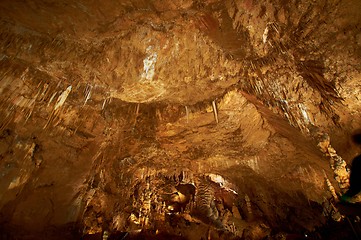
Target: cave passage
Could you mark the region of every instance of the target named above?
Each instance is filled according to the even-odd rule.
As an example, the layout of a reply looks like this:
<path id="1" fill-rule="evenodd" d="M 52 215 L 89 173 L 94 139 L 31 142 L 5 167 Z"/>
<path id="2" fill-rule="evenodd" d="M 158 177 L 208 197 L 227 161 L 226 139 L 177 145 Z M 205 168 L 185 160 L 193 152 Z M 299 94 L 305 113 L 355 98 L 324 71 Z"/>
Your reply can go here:
<path id="1" fill-rule="evenodd" d="M 361 2 L 357 0 L 342 1 L 338 0 L 301 1 L 297 0 L 109 0 L 97 1 L 75 0 L 31 0 L 23 1 L 1 0 L 0 8 L 0 239 L 12 240 L 63 239 L 183 239 L 187 240 L 276 239 L 361 239 L 360 207 L 361 197 L 360 191 L 361 67 Z"/>

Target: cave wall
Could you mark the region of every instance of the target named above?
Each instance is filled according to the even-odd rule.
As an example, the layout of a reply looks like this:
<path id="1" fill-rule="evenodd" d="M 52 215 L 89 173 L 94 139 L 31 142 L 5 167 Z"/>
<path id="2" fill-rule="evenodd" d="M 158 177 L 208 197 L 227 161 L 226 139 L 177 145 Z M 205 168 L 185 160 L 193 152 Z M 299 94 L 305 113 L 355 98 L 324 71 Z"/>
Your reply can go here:
<path id="1" fill-rule="evenodd" d="M 210 174 L 221 175 L 238 195 L 230 202 L 240 211 L 218 209 L 223 232 L 236 237 L 256 238 L 283 232 L 296 233 L 312 232 L 326 221 L 322 213 L 322 205 L 331 195 L 325 179 L 340 193 L 346 189 L 339 187 L 329 162 L 332 157 L 349 162 L 359 149 L 349 141 L 352 133 L 359 128 L 359 102 L 361 41 L 359 2 L 325 1 L 215 1 L 90 1 L 1 1 L 0 50 L 0 167 L 0 221 L 3 231 L 14 236 L 49 234 L 49 238 L 56 237 L 58 229 L 64 229 L 63 234 L 99 234 L 106 230 L 112 232 L 135 232 L 142 228 L 174 233 L 177 226 L 165 225 L 172 220 L 162 219 L 168 213 L 153 216 L 148 206 L 164 205 L 163 194 L 183 182 L 201 186 Z M 210 234 L 216 239 L 222 237 L 214 223 L 207 223 L 208 219 L 198 222 L 196 214 L 181 218 L 191 223 L 191 227 L 178 229 L 181 235 L 189 237 L 193 224 L 203 226 L 198 236 Z M 319 149 L 320 136 L 330 136 L 322 153 Z M 223 193 L 215 199 L 225 202 Z M 149 219 L 146 225 L 140 213 Z M 225 190 L 215 186 L 216 192 Z M 207 232 L 208 225 L 215 229 Z"/>

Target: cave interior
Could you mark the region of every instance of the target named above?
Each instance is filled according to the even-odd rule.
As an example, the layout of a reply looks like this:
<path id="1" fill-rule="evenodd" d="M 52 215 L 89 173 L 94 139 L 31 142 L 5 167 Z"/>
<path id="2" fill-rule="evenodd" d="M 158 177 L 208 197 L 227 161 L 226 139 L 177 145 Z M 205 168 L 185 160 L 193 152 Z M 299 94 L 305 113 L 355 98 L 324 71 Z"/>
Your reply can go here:
<path id="1" fill-rule="evenodd" d="M 96 240 L 119 239 L 225 239 L 361 239 L 360 206 L 361 196 L 357 195 L 345 203 L 340 200 L 348 188 L 351 162 L 360 153 L 360 143 L 351 137 L 361 133 L 361 0 L 318 0 L 105 0 L 1 0 L 0 8 L 0 239 L 92 239 Z"/>

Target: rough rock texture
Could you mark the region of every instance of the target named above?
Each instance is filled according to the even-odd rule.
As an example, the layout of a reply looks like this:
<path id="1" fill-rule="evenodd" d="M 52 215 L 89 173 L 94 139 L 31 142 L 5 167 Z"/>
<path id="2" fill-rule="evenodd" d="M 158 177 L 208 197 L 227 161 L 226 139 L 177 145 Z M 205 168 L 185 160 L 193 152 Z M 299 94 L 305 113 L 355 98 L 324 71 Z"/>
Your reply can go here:
<path id="1" fill-rule="evenodd" d="M 346 165 L 360 151 L 349 137 L 360 128 L 361 28 L 361 1 L 331 1 L 181 0 L 75 1 L 74 0 L 0 1 L 0 238 L 13 239 L 78 239 L 83 236 L 95 239 L 141 238 L 146 239 L 278 239 L 303 238 L 305 233 L 314 238 L 352 238 L 361 233 L 356 211 L 338 210 L 338 198 L 348 187 L 348 170 Z"/>

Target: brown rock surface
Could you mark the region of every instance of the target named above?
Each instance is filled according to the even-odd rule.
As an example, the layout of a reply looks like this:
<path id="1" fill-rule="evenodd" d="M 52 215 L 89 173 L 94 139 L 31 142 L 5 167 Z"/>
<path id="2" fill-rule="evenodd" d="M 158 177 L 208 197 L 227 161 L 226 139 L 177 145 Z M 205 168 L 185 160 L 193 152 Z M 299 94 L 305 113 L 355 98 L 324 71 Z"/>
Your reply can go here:
<path id="1" fill-rule="evenodd" d="M 91 239 L 247 239 L 285 239 L 307 235 L 316 239 L 351 238 L 361 234 L 360 224 L 355 215 L 338 211 L 337 199 L 347 186 L 347 165 L 360 149 L 350 141 L 350 136 L 360 128 L 361 14 L 359 1 L 327 1 L 183 0 L 71 1 L 67 0 L 17 1 L 0 1 L 0 239 Z M 180 185 L 188 186 L 188 190 L 181 190 Z"/>

